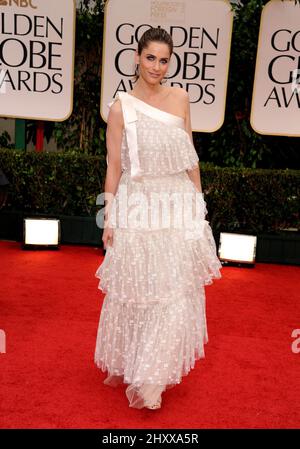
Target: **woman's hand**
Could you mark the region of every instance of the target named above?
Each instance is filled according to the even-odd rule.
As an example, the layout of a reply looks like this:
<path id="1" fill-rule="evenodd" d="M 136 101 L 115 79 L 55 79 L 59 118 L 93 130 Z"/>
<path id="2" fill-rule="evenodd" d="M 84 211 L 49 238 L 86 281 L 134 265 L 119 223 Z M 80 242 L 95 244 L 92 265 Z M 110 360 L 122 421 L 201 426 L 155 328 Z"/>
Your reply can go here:
<path id="1" fill-rule="evenodd" d="M 104 249 L 106 250 L 108 245 L 111 246 L 113 245 L 113 228 L 109 227 L 105 227 L 103 232 L 102 239 L 104 245 Z"/>

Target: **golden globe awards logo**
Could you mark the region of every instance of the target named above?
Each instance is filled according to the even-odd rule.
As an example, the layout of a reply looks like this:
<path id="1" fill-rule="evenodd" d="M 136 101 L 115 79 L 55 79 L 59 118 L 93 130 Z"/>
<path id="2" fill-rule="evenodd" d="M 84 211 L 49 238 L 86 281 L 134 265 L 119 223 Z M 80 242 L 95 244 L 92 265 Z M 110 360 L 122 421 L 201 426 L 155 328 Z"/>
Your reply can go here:
<path id="1" fill-rule="evenodd" d="M 210 105 L 214 103 L 216 98 L 217 57 L 221 44 L 221 37 L 220 28 L 213 26 L 208 28 L 204 27 L 198 30 L 191 26 L 168 25 L 164 28 L 169 32 L 173 39 L 174 45 L 174 49 L 170 66 L 168 78 L 170 86 L 177 86 L 184 87 L 190 95 L 191 103 L 201 103 L 205 105 Z M 115 55 L 114 66 L 115 71 L 119 78 L 114 91 L 126 91 L 132 88 L 133 84 L 130 78 L 133 76 L 133 67 L 128 67 L 128 61 L 133 60 L 134 47 L 146 28 L 151 28 L 151 24 L 145 25 L 146 24 L 139 25 L 135 28 L 126 21 L 119 23 L 114 35 L 109 28 L 110 38 L 115 40 L 112 45 L 120 47 Z"/>
<path id="2" fill-rule="evenodd" d="M 1 82 L 0 89 L 16 91 L 25 91 L 43 93 L 48 91 L 56 95 L 61 93 L 63 89 L 63 85 L 61 81 L 62 75 L 62 48 L 64 37 L 64 20 L 62 17 L 53 19 L 45 15 L 36 15 L 32 16 L 24 13 L 9 15 L 5 13 L 0 13 L 0 70 L 1 74 L 0 78 Z"/>
<path id="3" fill-rule="evenodd" d="M 286 28 L 276 30 L 271 37 L 271 48 L 274 53 L 274 57 L 270 60 L 268 68 L 268 75 L 269 79 L 273 85 L 273 87 L 266 99 L 264 103 L 264 107 L 268 106 L 271 102 L 276 104 L 277 107 L 282 108 L 288 108 L 295 104 L 300 109 L 299 86 L 300 58 L 300 31 L 294 32 L 290 29 Z M 291 88 L 293 82 L 295 88 Z"/>
<path id="4" fill-rule="evenodd" d="M 75 41 L 76 11 L 76 0 L 0 0 L 0 116 L 15 118 L 27 118 L 39 120 L 49 120 L 62 121 L 67 119 L 71 114 L 73 105 L 73 88 Z"/>
<path id="5" fill-rule="evenodd" d="M 30 7 L 36 9 L 37 9 L 37 7 L 33 5 L 33 0 L 0 0 L 0 6 L 13 6 L 13 5 L 24 8 L 25 7 Z"/>
<path id="6" fill-rule="evenodd" d="M 257 52 L 250 121 L 252 127 L 257 133 L 273 135 L 300 136 L 300 32 L 299 28 L 300 18 L 300 7 L 291 1 L 269 1 L 264 7 L 262 12 Z"/>
<path id="7" fill-rule="evenodd" d="M 173 52 L 165 81 L 168 85 L 183 88 L 188 92 L 191 108 L 192 130 L 197 131 L 212 132 L 220 128 L 224 120 L 225 103 L 233 14 L 229 1 L 193 0 L 116 0 L 106 2 L 104 27 L 101 93 L 101 115 L 106 122 L 108 115 L 108 105 L 117 92 L 131 90 L 135 81 L 133 77 L 135 72 L 134 55 L 140 38 L 147 29 L 152 27 L 163 28 L 171 35 L 173 42 Z M 131 13 L 128 18 L 128 9 Z"/>

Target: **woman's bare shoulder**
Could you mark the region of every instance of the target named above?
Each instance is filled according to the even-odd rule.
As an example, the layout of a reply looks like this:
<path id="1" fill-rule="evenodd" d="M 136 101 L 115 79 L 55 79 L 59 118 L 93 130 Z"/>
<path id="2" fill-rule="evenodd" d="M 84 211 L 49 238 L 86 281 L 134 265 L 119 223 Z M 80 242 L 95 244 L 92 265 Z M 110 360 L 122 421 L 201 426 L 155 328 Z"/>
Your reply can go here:
<path id="1" fill-rule="evenodd" d="M 185 98 L 185 100 L 188 96 L 188 94 L 187 92 L 183 87 L 175 86 L 170 86 L 169 88 L 172 95 L 173 95 L 178 98 Z"/>
<path id="2" fill-rule="evenodd" d="M 123 125 L 123 118 L 122 107 L 121 102 L 119 98 L 116 98 L 110 107 L 108 117 L 108 123 L 113 123 L 111 122 L 118 124 Z"/>
<path id="3" fill-rule="evenodd" d="M 189 100 L 189 96 L 187 91 L 184 88 L 176 86 L 170 86 L 170 91 L 172 98 L 177 104 L 181 104 L 183 108 L 184 107 L 185 107 Z"/>

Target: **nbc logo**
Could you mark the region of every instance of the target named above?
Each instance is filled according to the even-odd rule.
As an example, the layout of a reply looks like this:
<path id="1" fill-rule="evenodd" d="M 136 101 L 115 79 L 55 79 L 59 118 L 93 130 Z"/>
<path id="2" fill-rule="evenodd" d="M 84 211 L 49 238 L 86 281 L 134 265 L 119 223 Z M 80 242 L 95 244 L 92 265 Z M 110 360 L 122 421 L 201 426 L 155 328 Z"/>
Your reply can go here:
<path id="1" fill-rule="evenodd" d="M 38 9 L 36 8 L 38 7 L 33 4 L 33 0 L 0 0 L 0 6 L 11 6 L 26 7 L 30 7 L 34 9 Z"/>

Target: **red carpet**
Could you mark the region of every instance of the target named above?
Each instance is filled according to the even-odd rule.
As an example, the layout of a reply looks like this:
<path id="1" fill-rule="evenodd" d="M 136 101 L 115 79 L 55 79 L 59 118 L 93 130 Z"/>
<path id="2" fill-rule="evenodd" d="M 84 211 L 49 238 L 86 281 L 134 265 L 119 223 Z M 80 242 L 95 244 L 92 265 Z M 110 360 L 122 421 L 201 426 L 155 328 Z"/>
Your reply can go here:
<path id="1" fill-rule="evenodd" d="M 102 250 L 91 247 L 63 245 L 59 251 L 21 251 L 19 243 L 1 241 L 0 245 L 1 265 L 0 329 L 5 330 L 7 342 L 6 353 L 0 355 L 0 428 L 296 428 L 300 428 L 300 353 L 292 353 L 292 330 L 300 328 L 300 268 L 295 266 L 259 264 L 253 269 L 226 267 L 222 269 L 222 278 L 206 288 L 209 342 L 206 346 L 206 358 L 196 362 L 195 368 L 174 388 L 164 393 L 162 408 L 158 411 L 129 409 L 124 386 L 113 389 L 103 384 L 105 376 L 93 363 L 95 340 L 103 294 L 97 289 L 98 281 L 93 275 L 102 259 Z"/>

